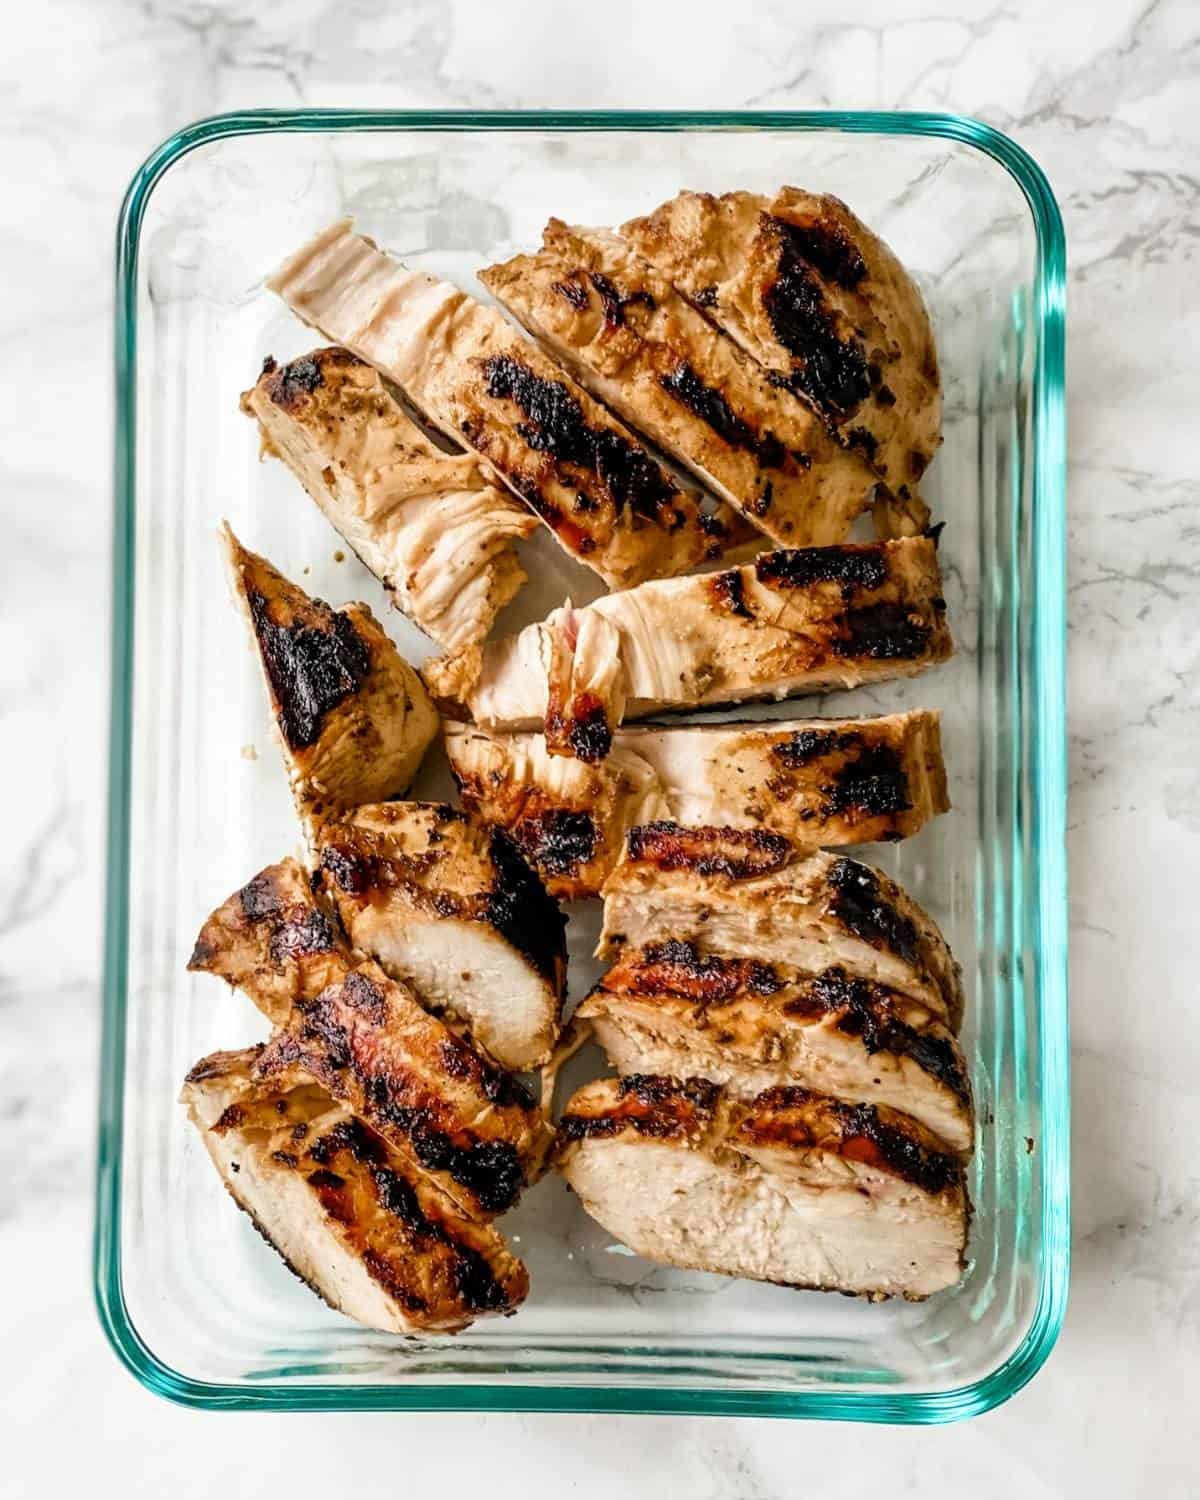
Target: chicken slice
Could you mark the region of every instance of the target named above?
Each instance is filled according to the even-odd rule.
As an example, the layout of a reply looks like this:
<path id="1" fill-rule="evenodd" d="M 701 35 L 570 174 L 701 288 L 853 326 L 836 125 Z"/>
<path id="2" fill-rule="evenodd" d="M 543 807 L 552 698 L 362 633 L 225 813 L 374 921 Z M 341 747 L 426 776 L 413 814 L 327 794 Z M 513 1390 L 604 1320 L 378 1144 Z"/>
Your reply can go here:
<path id="1" fill-rule="evenodd" d="M 622 858 L 604 886 L 604 923 L 597 956 L 608 958 L 675 939 L 699 944 L 706 952 L 732 957 L 763 958 L 813 973 L 840 966 L 852 975 L 885 985 L 924 1003 L 938 1019 L 957 1032 L 963 1012 L 962 974 L 936 924 L 894 881 L 876 869 L 849 858 L 797 849 L 781 836 L 758 829 L 685 828 L 675 823 L 659 823 L 631 829 Z"/>
<path id="2" fill-rule="evenodd" d="M 657 581 L 599 599 L 576 614 L 601 616 L 618 632 L 624 680 L 605 708 L 609 724 L 615 722 L 618 703 L 624 699 L 624 719 L 637 719 L 664 709 L 683 710 L 819 692 L 914 674 L 948 658 L 952 652 L 935 544 L 929 536 L 891 542 L 769 552 L 743 567 L 692 578 Z M 543 624 L 484 647 L 482 669 L 464 704 L 477 725 L 496 730 L 540 729 L 549 703 Z"/>
<path id="3" fill-rule="evenodd" d="M 697 494 L 681 488 L 631 433 L 513 328 L 501 314 L 445 282 L 402 266 L 342 220 L 325 230 L 286 261 L 267 283 L 301 319 L 379 369 L 437 426 L 478 455 L 545 522 L 567 552 L 597 572 L 610 587 L 627 587 L 648 577 L 676 574 L 721 554 L 733 537 L 729 515 L 703 513 Z"/>
<path id="4" fill-rule="evenodd" d="M 596 611 L 576 611 L 569 600 L 545 621 L 548 645 L 547 700 L 545 715 L 545 747 L 550 755 L 571 756 L 591 764 L 603 760 L 610 752 L 614 729 L 621 721 L 625 707 L 625 671 L 621 656 L 621 641 L 617 628 Z"/>
<path id="5" fill-rule="evenodd" d="M 444 727 L 446 749 L 464 808 L 474 819 L 506 829 L 527 860 L 538 870 L 549 894 L 566 901 L 596 894 L 619 857 L 627 828 L 671 815 L 657 777 L 645 759 L 627 749 L 623 730 L 607 758 L 596 764 L 549 754 L 541 734 L 495 735 L 447 720 Z"/>
<path id="6" fill-rule="evenodd" d="M 324 1091 L 300 1075 L 265 1084 L 255 1078 L 254 1067 L 260 1048 L 207 1056 L 189 1072 L 181 1098 L 231 1196 L 285 1263 L 331 1307 L 373 1329 L 402 1334 L 462 1331 L 477 1317 L 512 1313 L 528 1294 L 529 1274 L 494 1228 L 466 1220 L 446 1197 Z"/>
<path id="7" fill-rule="evenodd" d="M 970 1210 L 962 1163 L 914 1120 L 881 1106 L 847 1104 L 798 1088 L 773 1089 L 748 1102 L 734 1100 L 706 1080 L 642 1075 L 589 1083 L 569 1100 L 559 1127 L 556 1164 L 590 1215 L 636 1253 L 663 1264 L 881 1300 L 899 1295 L 916 1301 L 954 1284 L 962 1274 Z"/>
<path id="8" fill-rule="evenodd" d="M 265 870 L 215 912 L 202 929 L 188 969 L 216 974 L 243 991 L 279 1028 L 254 1065 L 260 1082 L 302 1071 L 384 1137 L 414 1170 L 425 1170 L 468 1216 L 483 1218 L 505 1210 L 540 1173 L 552 1131 L 524 1088 L 467 1039 L 423 1008 L 411 991 L 372 962 L 363 962 L 333 928 L 316 896 L 308 895 L 305 874 L 294 860 Z"/>
<path id="9" fill-rule="evenodd" d="M 941 440 L 941 389 L 937 353 L 929 317 L 920 291 L 893 252 L 836 197 L 785 187 L 772 198 L 738 191 L 720 197 L 685 191 L 647 216 L 622 225 L 621 235 L 684 295 L 780 381 L 813 404 L 845 444 L 865 457 L 888 489 L 876 518 L 909 531 L 924 529 L 929 515 L 916 489 Z"/>
<path id="10" fill-rule="evenodd" d="M 526 578 L 511 548 L 538 525 L 523 505 L 487 482 L 474 455 L 449 455 L 436 447 L 391 394 L 376 371 L 345 348 L 320 348 L 282 367 L 269 358 L 255 386 L 241 396 L 241 409 L 258 421 L 264 454 L 279 457 L 295 474 L 323 514 L 391 593 L 394 604 L 448 652 L 467 652 L 487 637 L 497 613 L 515 594 Z"/>
<path id="11" fill-rule="evenodd" d="M 863 456 L 832 438 L 821 415 L 784 386 L 772 384 L 767 373 L 680 295 L 650 263 L 609 230 L 572 227 L 551 218 L 542 250 L 481 271 L 480 280 L 589 390 L 695 474 L 712 491 L 740 511 L 750 523 L 783 547 L 842 542 L 874 493 L 876 478 Z"/>
<path id="12" fill-rule="evenodd" d="M 628 726 L 619 730 L 607 759 L 574 775 L 563 771 L 540 735 L 495 733 L 448 721 L 444 728 L 446 750 L 465 806 L 474 817 L 508 829 L 554 894 L 573 898 L 596 894 L 619 856 L 626 831 L 637 824 L 667 819 L 681 824 L 768 828 L 803 846 L 824 847 L 907 838 L 949 807 L 937 712 L 923 710 L 866 719 L 743 722 L 675 727 Z"/>
<path id="13" fill-rule="evenodd" d="M 389 975 L 410 985 L 427 1005 L 463 1020 L 479 1043 L 504 1067 L 522 1071 L 537 1067 L 549 1057 L 557 1038 L 566 983 L 565 919 L 506 832 L 481 829 L 449 806 L 395 802 L 360 808 L 347 821 L 325 827 L 321 835 L 320 862 L 326 888 L 356 949 L 374 958 Z"/>
<path id="14" fill-rule="evenodd" d="M 877 982 L 855 977 L 837 965 L 811 974 L 780 963 L 702 953 L 695 943 L 673 940 L 626 952 L 577 1010 L 620 1073 L 702 1077 L 722 1085 L 737 1097 L 752 1098 L 771 1087 L 801 1085 L 843 1101 L 884 1105 L 913 1117 L 957 1152 L 970 1152 L 974 1137 L 972 1098 L 965 1058 L 955 1037 L 923 1003 Z"/>
<path id="15" fill-rule="evenodd" d="M 357 805 L 400 795 L 408 788 L 439 725 L 438 715 L 419 676 L 402 657 L 365 604 L 351 604 L 337 612 L 291 583 L 261 557 L 243 547 L 226 524 L 223 537 L 234 596 L 242 607 L 262 664 L 279 739 L 299 817 L 310 842 L 323 822 Z"/>

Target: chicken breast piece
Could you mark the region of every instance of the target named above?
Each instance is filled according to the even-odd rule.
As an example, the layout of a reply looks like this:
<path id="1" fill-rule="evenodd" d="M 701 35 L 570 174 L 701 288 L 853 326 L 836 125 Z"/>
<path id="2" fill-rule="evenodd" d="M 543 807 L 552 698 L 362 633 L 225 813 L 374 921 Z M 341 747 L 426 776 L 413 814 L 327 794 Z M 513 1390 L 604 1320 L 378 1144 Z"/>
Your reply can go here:
<path id="1" fill-rule="evenodd" d="M 448 721 L 444 728 L 446 750 L 464 805 L 474 818 L 508 829 L 554 894 L 571 898 L 596 894 L 619 857 L 626 831 L 639 823 L 668 820 L 690 825 L 768 828 L 803 846 L 824 847 L 907 838 L 949 807 L 937 712 L 920 711 L 862 719 L 775 721 L 676 726 L 628 726 L 618 731 L 609 757 L 587 770 L 564 772 L 539 735 L 495 733 Z"/>
<path id="2" fill-rule="evenodd" d="M 510 601 L 526 578 L 511 548 L 538 525 L 528 509 L 487 481 L 474 455 L 449 455 L 434 445 L 389 391 L 377 371 L 344 348 L 320 348 L 282 367 L 268 358 L 255 386 L 241 396 L 241 408 L 258 421 L 264 455 L 276 455 L 295 474 L 323 514 L 389 591 L 396 606 L 448 652 L 464 653 L 487 637 L 498 611 Z"/>
<path id="3" fill-rule="evenodd" d="M 289 1267 L 332 1308 L 373 1329 L 402 1334 L 462 1331 L 477 1317 L 512 1313 L 528 1294 L 529 1274 L 495 1229 L 469 1221 L 421 1173 L 414 1173 L 387 1144 L 313 1083 L 300 1077 L 266 1085 L 254 1077 L 258 1048 L 207 1056 L 189 1072 L 181 1098 L 230 1194 Z"/>
<path id="4" fill-rule="evenodd" d="M 597 954 L 605 958 L 674 940 L 697 943 L 703 951 L 730 957 L 764 958 L 811 973 L 835 967 L 918 999 L 956 1033 L 961 1023 L 963 1008 L 961 972 L 936 924 L 893 880 L 870 866 L 842 856 L 798 850 L 781 836 L 757 829 L 686 828 L 671 822 L 631 829 L 622 858 L 604 886 L 604 923 Z"/>
<path id="5" fill-rule="evenodd" d="M 450 806 L 396 802 L 361 808 L 344 822 L 327 826 L 321 834 L 320 861 L 324 882 L 355 948 L 375 959 L 389 975 L 410 985 L 426 1005 L 457 1017 L 469 1026 L 473 1036 L 504 1068 L 532 1070 L 547 1060 L 557 1039 L 566 984 L 565 919 L 507 833 L 499 829 L 482 830 Z"/>
<path id="6" fill-rule="evenodd" d="M 917 1301 L 956 1283 L 962 1273 L 970 1209 L 961 1161 L 913 1120 L 879 1106 L 845 1104 L 799 1088 L 774 1089 L 749 1102 L 732 1100 L 710 1081 L 642 1075 L 589 1083 L 569 1100 L 559 1128 L 556 1164 L 590 1215 L 636 1253 L 663 1264 L 881 1300 L 898 1295 Z"/>
<path id="7" fill-rule="evenodd" d="M 437 713 L 419 676 L 403 658 L 365 604 L 351 604 L 337 612 L 291 583 L 261 557 L 243 547 L 226 524 L 223 539 L 234 596 L 243 610 L 264 672 L 278 736 L 300 820 L 310 841 L 324 821 L 360 804 L 395 797 L 408 789 L 439 724 Z"/>
<path id="8" fill-rule="evenodd" d="M 485 1220 L 512 1207 L 525 1187 L 540 1175 L 553 1132 L 525 1089 L 464 1038 L 422 1008 L 408 988 L 391 978 L 374 962 L 361 962 L 311 1000 L 299 999 L 256 1063 L 256 1076 L 263 1081 L 300 1069 L 385 1139 L 414 1170 L 425 1171 L 468 1217 Z"/>
<path id="9" fill-rule="evenodd" d="M 343 980 L 355 961 L 326 903 L 313 892 L 310 876 L 295 859 L 288 858 L 263 870 L 215 910 L 200 929 L 187 970 L 212 974 L 241 990 L 276 1027 L 285 1024 L 295 1002 L 314 999 L 326 988 Z"/>
<path id="10" fill-rule="evenodd" d="M 650 263 L 609 230 L 574 227 L 551 218 L 542 250 L 481 271 L 480 280 L 589 390 L 695 474 L 711 490 L 739 510 L 750 523 L 784 547 L 842 542 L 872 497 L 877 479 L 863 456 L 833 439 L 822 416 L 785 386 L 772 384 L 766 371 L 682 297 Z"/>
<path id="11" fill-rule="evenodd" d="M 550 895 L 568 901 L 596 894 L 619 857 L 627 827 L 670 816 L 660 785 L 647 761 L 626 749 L 623 730 L 607 758 L 596 764 L 549 754 L 541 734 L 496 735 L 447 720 L 444 725 L 445 745 L 464 809 L 477 821 L 505 828 L 526 859 L 537 869 Z"/>
<path id="12" fill-rule="evenodd" d="M 402 266 L 342 219 L 292 255 L 267 283 L 304 321 L 379 369 L 437 426 L 478 455 L 546 523 L 564 548 L 614 587 L 627 587 L 649 577 L 678 574 L 720 554 L 733 538 L 729 517 L 702 512 L 696 493 L 682 489 L 631 433 L 513 328 L 501 314 L 445 282 Z"/>
<path id="13" fill-rule="evenodd" d="M 545 746 L 548 754 L 573 757 L 591 763 L 601 761 L 610 751 L 615 727 L 621 722 L 625 708 L 625 677 L 619 630 L 601 614 L 593 610 L 576 611 L 569 600 L 545 621 L 547 700 L 544 731 Z"/>
<path id="14" fill-rule="evenodd" d="M 845 1102 L 884 1105 L 913 1117 L 955 1152 L 970 1152 L 974 1138 L 974 1120 L 967 1064 L 956 1038 L 923 1003 L 879 983 L 853 976 L 837 965 L 811 974 L 780 963 L 702 953 L 695 943 L 671 940 L 624 954 L 577 1010 L 620 1073 L 709 1078 L 740 1098 L 752 1098 L 772 1087 L 800 1085 Z"/>
<path id="15" fill-rule="evenodd" d="M 623 673 L 624 719 L 636 719 L 665 709 L 684 710 L 824 691 L 915 674 L 950 657 L 952 649 L 934 540 L 921 537 L 892 542 L 762 553 L 751 565 L 699 577 L 658 581 L 599 599 L 576 615 L 598 614 L 618 632 Z M 477 725 L 494 730 L 524 730 L 542 727 L 548 702 L 543 624 L 486 645 L 481 672 L 464 705 Z M 605 708 L 607 721 L 613 724 L 619 699 L 615 694 Z"/>
<path id="16" fill-rule="evenodd" d="M 786 386 L 812 403 L 844 443 L 866 458 L 889 491 L 878 518 L 911 531 L 923 529 L 929 517 L 916 489 L 941 440 L 941 386 L 936 348 L 928 313 L 918 287 L 891 250 L 837 198 L 785 186 L 774 198 L 737 191 L 721 197 L 684 191 L 652 213 L 623 225 L 620 234 L 688 299 Z"/>

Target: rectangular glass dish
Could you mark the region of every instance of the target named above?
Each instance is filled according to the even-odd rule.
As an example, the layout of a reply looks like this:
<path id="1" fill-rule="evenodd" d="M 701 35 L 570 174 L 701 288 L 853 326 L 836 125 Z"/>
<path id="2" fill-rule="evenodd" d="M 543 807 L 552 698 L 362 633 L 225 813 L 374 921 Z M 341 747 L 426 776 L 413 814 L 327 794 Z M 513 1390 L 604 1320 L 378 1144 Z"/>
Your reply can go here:
<path id="1" fill-rule="evenodd" d="M 269 112 L 205 120 L 164 143 L 133 179 L 119 222 L 111 799 L 95 1275 L 100 1316 L 117 1353 L 151 1390 L 210 1407 L 660 1411 L 929 1422 L 968 1416 L 1002 1402 L 1034 1374 L 1053 1347 L 1066 1305 L 1069 1227 L 1064 665 L 1065 436 L 1063 227 L 1046 179 L 1022 149 L 990 128 L 954 116 L 861 114 L 605 115 Z M 956 658 L 917 680 L 772 707 L 773 718 L 939 707 L 954 809 L 905 844 L 865 850 L 939 920 L 963 966 L 968 999 L 963 1041 L 972 1064 L 980 1123 L 968 1272 L 959 1286 L 922 1303 L 881 1305 L 653 1267 L 615 1246 L 554 1177 L 533 1188 L 503 1226 L 530 1267 L 533 1292 L 514 1318 L 481 1323 L 457 1338 L 400 1339 L 370 1332 L 328 1310 L 289 1274 L 230 1203 L 176 1100 L 185 1070 L 207 1051 L 260 1039 L 266 1027 L 246 1000 L 183 969 L 202 918 L 260 868 L 296 847 L 298 835 L 257 672 L 224 583 L 215 536 L 220 520 L 320 598 L 369 601 L 407 655 L 420 662 L 429 644 L 395 612 L 279 463 L 258 464 L 256 431 L 236 405 L 267 353 L 289 359 L 318 343 L 263 286 L 263 276 L 311 233 L 343 213 L 401 257 L 471 287 L 478 267 L 538 243 L 544 219 L 615 224 L 687 188 L 772 190 L 785 183 L 837 193 L 892 245 L 926 291 L 945 379 L 945 442 L 922 487 L 937 519 Z M 500 622 L 513 629 L 580 588 L 584 577 L 543 535 L 523 555 L 533 581 Z M 595 915 L 574 909 L 572 996 L 587 990 Z M 448 795 L 449 777 L 434 767 L 416 794 Z"/>

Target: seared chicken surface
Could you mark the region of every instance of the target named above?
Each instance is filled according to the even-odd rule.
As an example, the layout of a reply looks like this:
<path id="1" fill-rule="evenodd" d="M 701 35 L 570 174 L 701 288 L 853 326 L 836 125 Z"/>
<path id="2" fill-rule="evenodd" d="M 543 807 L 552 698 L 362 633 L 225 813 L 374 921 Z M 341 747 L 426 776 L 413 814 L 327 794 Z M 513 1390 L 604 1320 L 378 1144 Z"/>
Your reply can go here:
<path id="1" fill-rule="evenodd" d="M 265 1081 L 301 1070 L 385 1138 L 415 1170 L 425 1170 L 468 1216 L 486 1218 L 511 1206 L 524 1186 L 539 1176 L 551 1129 L 522 1087 L 463 1036 L 424 1010 L 410 990 L 352 951 L 327 916 L 295 860 L 265 870 L 215 912 L 201 930 L 189 968 L 216 974 L 243 991 L 279 1028 L 255 1064 L 255 1077 Z"/>
<path id="2" fill-rule="evenodd" d="M 625 953 L 578 1009 L 620 1073 L 707 1078 L 740 1097 L 751 1098 L 774 1086 L 801 1085 L 843 1101 L 885 1105 L 913 1117 L 957 1152 L 970 1152 L 975 1128 L 966 1062 L 957 1040 L 926 1005 L 883 984 L 859 978 L 836 966 L 812 974 L 767 959 L 731 958 L 701 952 L 695 943 L 670 940 Z"/>
<path id="3" fill-rule="evenodd" d="M 604 886 L 604 923 L 597 955 L 606 958 L 673 940 L 697 943 L 704 951 L 730 957 L 764 958 L 814 974 L 833 967 L 889 987 L 920 1001 L 955 1032 L 962 1022 L 963 998 L 960 970 L 936 924 L 893 880 L 874 868 L 843 856 L 798 850 L 781 836 L 757 829 L 685 828 L 671 822 L 631 829 L 622 858 Z"/>
<path id="4" fill-rule="evenodd" d="M 529 1070 L 546 1062 L 557 1038 L 566 980 L 565 919 L 507 833 L 473 827 L 462 813 L 444 805 L 395 802 L 360 808 L 344 822 L 327 826 L 321 834 L 320 861 L 323 882 L 356 949 L 374 958 L 390 976 L 410 984 L 425 1004 L 466 1021 L 475 1039 L 506 1069 Z"/>
<path id="5" fill-rule="evenodd" d="M 879 1299 L 899 1295 L 916 1301 L 955 1283 L 962 1274 L 969 1208 L 961 1161 L 913 1119 L 882 1106 L 846 1104 L 800 1088 L 774 1088 L 750 1101 L 734 1100 L 707 1080 L 638 1075 L 589 1083 L 569 1100 L 559 1127 L 556 1163 L 588 1213 L 633 1251 L 664 1264 Z"/>
<path id="6" fill-rule="evenodd" d="M 784 386 L 772 384 L 767 372 L 679 294 L 653 266 L 611 231 L 573 227 L 551 218 L 541 251 L 480 272 L 480 280 L 589 390 L 694 473 L 712 491 L 734 506 L 756 527 L 784 547 L 842 542 L 872 497 L 877 479 L 863 456 L 832 438 L 821 415 Z"/>
<path id="7" fill-rule="evenodd" d="M 627 720 L 665 709 L 688 709 L 811 693 L 915 674 L 949 657 L 952 652 L 935 544 L 928 536 L 891 542 L 763 553 L 751 565 L 698 577 L 657 581 L 599 599 L 575 616 L 599 615 L 614 629 L 609 648 L 619 655 L 623 678 L 613 671 L 608 680 L 624 684 L 605 708 L 607 723 L 614 723 L 621 698 Z M 485 646 L 482 669 L 465 702 L 475 723 L 488 729 L 517 730 L 540 728 L 548 707 L 546 623 Z M 589 678 L 601 681 L 600 669 L 593 663 Z"/>
<path id="8" fill-rule="evenodd" d="M 570 770 L 550 755 L 541 735 L 496 733 L 450 722 L 444 726 L 446 748 L 465 808 L 476 818 L 507 829 L 556 895 L 572 898 L 596 894 L 618 859 L 626 831 L 637 824 L 667 819 L 684 824 L 768 828 L 799 844 L 827 847 L 909 837 L 949 806 L 937 713 L 916 711 L 867 719 L 747 722 L 678 727 L 632 726 L 619 730 L 609 757 L 592 767 Z"/>
<path id="9" fill-rule="evenodd" d="M 771 198 L 738 191 L 720 197 L 685 191 L 650 214 L 623 225 L 620 234 L 678 290 L 789 389 L 806 398 L 844 442 L 869 462 L 889 491 L 881 521 L 908 531 L 923 529 L 929 515 L 916 489 L 940 442 L 941 390 L 937 353 L 927 311 L 919 289 L 889 247 L 836 198 L 787 187 Z"/>
<path id="10" fill-rule="evenodd" d="M 303 1075 L 264 1084 L 254 1076 L 259 1047 L 207 1056 L 189 1072 L 181 1098 L 231 1196 L 298 1277 L 335 1309 L 371 1328 L 402 1334 L 461 1331 L 479 1316 L 511 1313 L 528 1295 L 529 1274 L 495 1229 L 467 1220 L 443 1194 L 376 1135 Z"/>
<path id="11" fill-rule="evenodd" d="M 293 471 L 323 514 L 391 593 L 393 603 L 448 652 L 468 652 L 486 637 L 499 610 L 512 598 L 526 578 L 511 548 L 538 524 L 525 507 L 487 481 L 474 455 L 449 455 L 436 447 L 391 394 L 376 371 L 345 348 L 319 348 L 282 367 L 269 358 L 255 386 L 241 396 L 242 409 L 258 421 L 264 454 L 278 457 Z"/>
<path id="12" fill-rule="evenodd" d="M 379 369 L 437 426 L 478 455 L 545 522 L 565 549 L 615 588 L 627 587 L 649 577 L 677 574 L 721 553 L 732 538 L 728 517 L 702 514 L 696 493 L 682 489 L 635 436 L 513 328 L 496 309 L 481 304 L 447 282 L 405 268 L 342 220 L 326 229 L 287 261 L 267 282 L 301 319 Z"/>
<path id="13" fill-rule="evenodd" d="M 244 548 L 226 525 L 223 538 L 234 595 L 245 614 L 263 668 L 278 735 L 300 821 L 311 841 L 322 823 L 359 804 L 397 796 L 407 790 L 438 727 L 438 715 L 423 684 L 363 603 L 335 611 L 287 580 L 264 559 Z"/>

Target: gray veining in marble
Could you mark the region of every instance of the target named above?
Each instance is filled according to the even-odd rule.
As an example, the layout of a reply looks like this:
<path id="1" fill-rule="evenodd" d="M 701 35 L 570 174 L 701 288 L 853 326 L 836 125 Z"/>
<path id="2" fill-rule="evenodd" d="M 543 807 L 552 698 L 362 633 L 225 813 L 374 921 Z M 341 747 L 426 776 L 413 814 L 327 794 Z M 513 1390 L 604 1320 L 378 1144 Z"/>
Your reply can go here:
<path id="1" fill-rule="evenodd" d="M 257 1475 L 299 1498 L 352 1487 L 362 1496 L 487 1486 L 490 1493 L 677 1494 L 744 1500 L 878 1493 L 1003 1497 L 1191 1495 L 1200 1487 L 1192 1428 L 1200 1361 L 1200 1178 L 1193 1142 L 1200 1127 L 1197 885 L 1200 874 L 1200 491 L 1194 435 L 1200 318 L 1200 8 L 1186 0 L 943 0 L 746 0 L 735 6 L 608 0 L 601 6 L 396 0 L 308 0 L 271 6 L 168 0 L 57 0 L 7 10 L 0 80 L 3 445 L 0 458 L 6 525 L 0 692 L 8 805 L 0 884 L 0 1227 L 6 1495 L 243 1493 Z M 89 1302 L 87 1266 L 97 1014 L 108 612 L 110 243 L 119 195 L 143 155 L 186 120 L 232 107 L 297 105 L 889 107 L 962 110 L 1010 131 L 1044 166 L 1063 206 L 1070 242 L 1072 956 L 1075 1124 L 1075 1259 L 1071 1308 L 1060 1348 L 1034 1384 L 998 1413 L 942 1433 L 667 1419 L 500 1417 L 204 1417 L 167 1407 L 140 1391 L 106 1351 Z"/>

